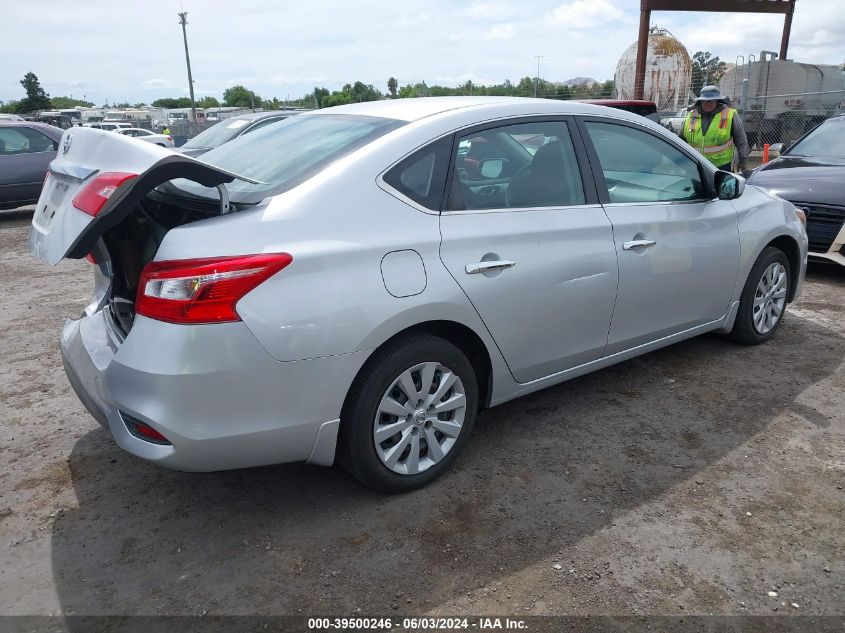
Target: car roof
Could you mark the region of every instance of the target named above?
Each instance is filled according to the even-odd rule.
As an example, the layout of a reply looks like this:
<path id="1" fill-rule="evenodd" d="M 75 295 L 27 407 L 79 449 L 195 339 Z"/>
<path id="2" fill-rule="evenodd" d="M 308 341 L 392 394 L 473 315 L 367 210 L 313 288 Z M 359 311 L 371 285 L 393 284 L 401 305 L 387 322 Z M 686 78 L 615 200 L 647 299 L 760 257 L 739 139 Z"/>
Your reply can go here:
<path id="1" fill-rule="evenodd" d="M 33 121 L 21 121 L 0 119 L 0 127 L 31 127 L 48 134 L 50 137 L 60 138 L 64 131 L 63 129 L 44 123 Z"/>
<path id="2" fill-rule="evenodd" d="M 656 106 L 655 101 L 639 100 L 613 99 L 579 99 L 580 102 L 594 104 L 594 105 L 621 106 Z"/>
<path id="3" fill-rule="evenodd" d="M 611 109 L 614 117 L 639 122 L 643 120 L 641 116 L 622 110 L 570 100 L 515 97 L 486 97 L 433 97 L 392 99 L 343 105 L 313 112 L 317 115 L 321 113 L 346 114 L 380 117 L 411 122 L 453 111 L 475 110 L 492 116 L 521 114 L 594 115 L 607 115 Z"/>

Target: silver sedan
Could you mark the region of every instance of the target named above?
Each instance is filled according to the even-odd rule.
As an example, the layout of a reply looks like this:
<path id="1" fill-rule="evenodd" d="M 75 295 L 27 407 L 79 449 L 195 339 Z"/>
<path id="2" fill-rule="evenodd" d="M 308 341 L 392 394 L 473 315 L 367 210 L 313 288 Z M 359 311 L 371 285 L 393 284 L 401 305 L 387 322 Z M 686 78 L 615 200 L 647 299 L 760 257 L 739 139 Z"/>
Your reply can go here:
<path id="1" fill-rule="evenodd" d="M 61 344 L 67 376 L 83 403 L 124 449 L 144 459 L 184 471 L 207 471 L 298 461 L 330 466 L 336 459 L 364 483 L 389 492 L 414 489 L 443 474 L 470 440 L 477 411 L 706 332 L 723 332 L 742 344 L 759 344 L 774 336 L 803 281 L 808 244 L 801 210 L 729 173 L 716 171 L 705 159 L 658 125 L 622 111 L 577 103 L 493 97 L 408 99 L 356 104 L 299 115 L 240 137 L 195 159 L 100 130 L 72 129 L 65 133 L 34 215 L 29 241 L 31 252 L 47 263 L 87 256 L 91 261 L 96 293 L 80 318 L 65 323 Z"/>

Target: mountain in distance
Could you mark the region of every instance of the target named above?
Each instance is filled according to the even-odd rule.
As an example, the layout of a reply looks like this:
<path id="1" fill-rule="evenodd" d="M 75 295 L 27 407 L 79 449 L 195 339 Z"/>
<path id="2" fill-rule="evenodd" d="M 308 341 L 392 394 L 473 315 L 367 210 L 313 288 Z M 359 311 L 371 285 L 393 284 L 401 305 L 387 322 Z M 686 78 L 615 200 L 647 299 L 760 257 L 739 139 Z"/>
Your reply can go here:
<path id="1" fill-rule="evenodd" d="M 578 76 L 561 82 L 553 82 L 554 85 L 559 86 L 566 86 L 571 87 L 578 86 L 586 84 L 588 86 L 599 84 L 599 82 L 593 78 L 589 77 L 582 77 Z"/>

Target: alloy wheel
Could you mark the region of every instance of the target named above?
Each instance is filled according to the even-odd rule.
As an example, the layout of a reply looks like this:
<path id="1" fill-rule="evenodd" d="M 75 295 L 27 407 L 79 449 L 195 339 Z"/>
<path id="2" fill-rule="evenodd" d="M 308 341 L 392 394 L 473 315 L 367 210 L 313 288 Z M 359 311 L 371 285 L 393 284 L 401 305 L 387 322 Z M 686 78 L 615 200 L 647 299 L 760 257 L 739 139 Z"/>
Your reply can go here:
<path id="1" fill-rule="evenodd" d="M 752 310 L 752 319 L 755 330 L 762 335 L 769 333 L 776 325 L 781 318 L 786 302 L 788 280 L 785 267 L 780 262 L 774 262 L 767 267 L 757 285 L 755 292 Z"/>

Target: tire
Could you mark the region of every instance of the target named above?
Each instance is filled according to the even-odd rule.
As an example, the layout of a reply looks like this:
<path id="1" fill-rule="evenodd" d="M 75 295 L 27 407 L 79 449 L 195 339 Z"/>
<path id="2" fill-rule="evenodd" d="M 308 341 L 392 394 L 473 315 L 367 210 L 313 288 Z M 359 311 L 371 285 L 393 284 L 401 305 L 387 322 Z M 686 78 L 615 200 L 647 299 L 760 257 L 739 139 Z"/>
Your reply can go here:
<path id="1" fill-rule="evenodd" d="M 377 352 L 364 366 L 354 381 L 342 410 L 337 459 L 345 469 L 367 486 L 388 493 L 405 492 L 424 486 L 438 477 L 450 467 L 470 437 L 477 412 L 478 394 L 477 380 L 472 365 L 462 351 L 450 342 L 432 335 L 420 334 L 398 339 Z M 423 404 L 419 406 L 411 399 L 424 398 Z M 443 410 L 438 413 L 432 408 L 439 404 Z M 375 434 L 377 429 L 381 431 L 378 445 Z M 430 397 L 434 399 L 429 407 L 424 406 Z M 429 388 L 421 387 L 425 380 L 429 381 Z"/>
<path id="2" fill-rule="evenodd" d="M 751 270 L 744 286 L 740 300 L 740 304 L 734 325 L 730 335 L 733 340 L 748 345 L 760 344 L 770 339 L 781 325 L 785 316 L 787 302 L 791 288 L 791 271 L 789 261 L 784 252 L 774 247 L 767 247 L 758 258 Z M 775 288 L 770 294 L 766 290 L 766 286 Z M 774 278 L 769 273 L 774 273 Z M 768 275 L 767 280 L 763 278 Z"/>

